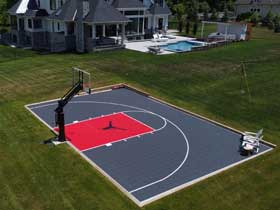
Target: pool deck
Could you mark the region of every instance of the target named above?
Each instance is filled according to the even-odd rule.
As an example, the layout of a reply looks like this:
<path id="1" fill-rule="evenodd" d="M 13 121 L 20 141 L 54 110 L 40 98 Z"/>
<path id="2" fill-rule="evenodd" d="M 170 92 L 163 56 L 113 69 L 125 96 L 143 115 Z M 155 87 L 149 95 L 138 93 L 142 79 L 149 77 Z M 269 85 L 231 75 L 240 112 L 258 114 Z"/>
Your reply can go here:
<path id="1" fill-rule="evenodd" d="M 191 41 L 196 40 L 195 38 L 172 35 L 176 38 L 174 39 L 169 39 L 168 41 L 162 42 L 157 42 L 150 40 L 139 41 L 127 42 L 126 45 L 126 49 L 128 49 L 136 51 L 148 53 L 149 52 L 148 47 L 154 46 L 163 45 L 180 41 Z M 174 52 L 167 51 L 163 51 L 163 52 L 158 55 L 173 54 Z"/>

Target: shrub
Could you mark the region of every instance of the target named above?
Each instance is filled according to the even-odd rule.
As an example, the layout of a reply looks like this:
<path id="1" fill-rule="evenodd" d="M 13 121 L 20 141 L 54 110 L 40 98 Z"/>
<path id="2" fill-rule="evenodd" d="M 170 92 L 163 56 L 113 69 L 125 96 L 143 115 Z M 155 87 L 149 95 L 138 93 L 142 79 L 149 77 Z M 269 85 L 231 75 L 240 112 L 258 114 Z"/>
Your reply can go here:
<path id="1" fill-rule="evenodd" d="M 8 32 L 9 31 L 5 28 L 0 28 L 0 34 L 3 34 Z"/>
<path id="2" fill-rule="evenodd" d="M 193 32 L 192 30 L 194 36 L 195 34 L 196 36 L 198 29 L 198 22 L 196 22 L 198 21 L 194 22 L 193 28 Z"/>
<path id="3" fill-rule="evenodd" d="M 223 22 L 227 22 L 229 19 L 228 14 L 228 10 L 226 9 L 225 8 L 224 13 L 222 20 Z"/>
<path id="4" fill-rule="evenodd" d="M 271 9 L 263 19 L 262 17 L 262 21 L 260 22 L 262 22 L 262 26 L 268 26 L 270 28 L 273 24 L 274 15 L 273 14 L 271 11 Z"/>
<path id="5" fill-rule="evenodd" d="M 186 34 L 189 34 L 190 32 L 191 25 L 190 20 L 187 19 L 186 21 L 186 25 L 185 30 Z"/>
<path id="6" fill-rule="evenodd" d="M 274 26 L 274 32 L 276 33 L 280 33 L 280 16 L 275 16 L 273 20 Z"/>
<path id="7" fill-rule="evenodd" d="M 216 21 L 218 19 L 218 15 L 216 9 L 213 9 L 212 12 L 210 19 L 213 21 Z"/>
<path id="8" fill-rule="evenodd" d="M 250 20 L 250 16 L 251 17 L 253 13 L 249 12 L 244 13 L 240 14 L 239 14 L 236 19 L 238 21 L 245 21 L 246 19 L 246 21 Z"/>
<path id="9" fill-rule="evenodd" d="M 252 14 L 250 18 L 250 22 L 254 25 L 253 26 L 259 25 L 257 24 L 259 23 L 261 18 L 260 17 L 258 13 L 256 12 Z"/>

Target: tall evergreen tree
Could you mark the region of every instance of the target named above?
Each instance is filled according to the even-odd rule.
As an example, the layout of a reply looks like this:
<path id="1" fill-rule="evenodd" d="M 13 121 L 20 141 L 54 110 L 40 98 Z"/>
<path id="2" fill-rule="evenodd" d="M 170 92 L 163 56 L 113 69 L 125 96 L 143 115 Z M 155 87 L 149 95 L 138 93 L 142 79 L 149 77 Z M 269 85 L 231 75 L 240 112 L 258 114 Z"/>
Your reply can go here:
<path id="1" fill-rule="evenodd" d="M 183 28 L 183 16 L 185 12 L 185 8 L 184 4 L 180 3 L 175 5 L 174 5 L 173 9 L 174 9 L 176 16 L 176 18 L 178 22 L 178 28 L 179 32 L 182 32 Z"/>

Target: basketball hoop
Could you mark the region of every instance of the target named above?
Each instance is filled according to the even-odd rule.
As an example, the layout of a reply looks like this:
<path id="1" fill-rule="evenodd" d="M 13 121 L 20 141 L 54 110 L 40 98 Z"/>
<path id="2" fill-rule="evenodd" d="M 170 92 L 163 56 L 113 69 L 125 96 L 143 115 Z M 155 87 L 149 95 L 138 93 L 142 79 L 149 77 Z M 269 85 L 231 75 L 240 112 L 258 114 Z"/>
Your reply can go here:
<path id="1" fill-rule="evenodd" d="M 74 86 L 77 82 L 81 82 L 83 87 L 83 92 L 90 94 L 91 92 L 91 76 L 89 72 L 73 67 L 72 70 L 72 86 Z"/>

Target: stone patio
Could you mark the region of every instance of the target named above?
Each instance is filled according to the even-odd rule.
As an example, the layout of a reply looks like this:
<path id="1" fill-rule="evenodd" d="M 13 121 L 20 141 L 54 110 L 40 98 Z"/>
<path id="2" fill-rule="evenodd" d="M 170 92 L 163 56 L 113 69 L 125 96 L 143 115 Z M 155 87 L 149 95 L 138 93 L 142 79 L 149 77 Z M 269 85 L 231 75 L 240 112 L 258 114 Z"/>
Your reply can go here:
<path id="1" fill-rule="evenodd" d="M 142 52 L 149 53 L 148 47 L 155 46 L 165 45 L 171 43 L 182 41 L 188 41 L 195 40 L 195 38 L 179 36 L 175 35 L 172 34 L 173 37 L 174 35 L 174 39 L 168 39 L 168 41 L 157 42 L 153 40 L 147 40 L 137 41 L 127 42 L 125 43 L 126 47 L 124 48 L 137 51 Z M 170 54 L 173 54 L 174 52 L 167 51 L 163 51 L 163 52 L 158 55 Z"/>

